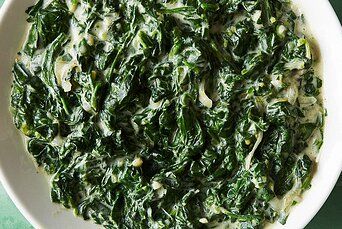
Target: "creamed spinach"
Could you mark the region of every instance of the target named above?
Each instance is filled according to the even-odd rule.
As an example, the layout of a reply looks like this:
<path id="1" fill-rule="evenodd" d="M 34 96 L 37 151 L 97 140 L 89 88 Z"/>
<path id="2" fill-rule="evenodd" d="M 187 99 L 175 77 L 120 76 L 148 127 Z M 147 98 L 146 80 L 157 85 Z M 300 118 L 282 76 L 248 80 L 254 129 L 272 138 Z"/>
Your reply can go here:
<path id="1" fill-rule="evenodd" d="M 13 68 L 14 79 L 11 97 L 11 110 L 16 127 L 26 136 L 28 150 L 35 160 L 51 177 L 51 200 L 73 210 L 76 215 L 92 220 L 106 228 L 212 228 L 220 226 L 224 228 L 259 228 L 276 221 L 285 223 L 291 206 L 298 202 L 302 193 L 308 188 L 315 169 L 317 153 L 322 143 L 322 131 L 325 111 L 322 107 L 321 90 L 322 82 L 315 67 L 319 59 L 318 53 L 302 27 L 305 18 L 293 12 L 290 0 L 58 0 L 46 1 L 41 0 L 27 10 L 30 27 L 25 44 L 19 53 Z"/>

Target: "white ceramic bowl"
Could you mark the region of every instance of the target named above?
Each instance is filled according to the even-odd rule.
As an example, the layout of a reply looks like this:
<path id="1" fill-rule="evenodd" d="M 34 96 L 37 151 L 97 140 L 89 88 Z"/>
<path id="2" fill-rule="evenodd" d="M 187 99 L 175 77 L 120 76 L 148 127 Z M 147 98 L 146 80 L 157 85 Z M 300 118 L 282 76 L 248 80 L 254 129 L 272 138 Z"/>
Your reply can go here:
<path id="1" fill-rule="evenodd" d="M 61 228 L 99 228 L 93 224 L 74 217 L 71 211 L 64 210 L 61 206 L 51 203 L 49 195 L 49 184 L 44 174 L 38 173 L 24 148 L 20 135 L 13 125 L 9 111 L 9 97 L 12 79 L 11 68 L 16 53 L 20 48 L 21 43 L 26 32 L 25 11 L 27 7 L 33 4 L 35 0 L 6 0 L 0 11 L 0 179 L 8 194 L 21 212 L 34 227 L 54 229 Z M 318 168 L 313 180 L 311 189 L 305 193 L 303 200 L 299 205 L 293 208 L 285 226 L 276 225 L 276 228 L 303 228 L 315 215 L 326 200 L 333 188 L 340 174 L 342 166 L 342 58 L 342 33 L 341 26 L 328 0 L 293 0 L 298 4 L 300 11 L 304 13 L 307 22 L 319 44 L 323 61 L 324 95 L 326 108 L 328 112 L 324 137 L 324 144 L 322 148 Z"/>

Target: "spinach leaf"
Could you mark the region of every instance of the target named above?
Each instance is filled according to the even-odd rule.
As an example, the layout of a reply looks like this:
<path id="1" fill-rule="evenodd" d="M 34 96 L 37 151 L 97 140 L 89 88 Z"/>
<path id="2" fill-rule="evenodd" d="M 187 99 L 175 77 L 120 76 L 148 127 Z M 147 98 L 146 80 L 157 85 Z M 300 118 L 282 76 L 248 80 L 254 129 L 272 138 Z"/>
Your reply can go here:
<path id="1" fill-rule="evenodd" d="M 86 0 L 41 0 L 27 10 L 30 27 L 26 41 L 13 66 L 13 82 L 10 107 L 15 126 L 28 138 L 27 149 L 38 165 L 51 175 L 51 200 L 73 210 L 75 214 L 108 228 L 213 228 L 217 226 L 228 228 L 233 224 L 240 228 L 260 228 L 267 222 L 285 222 L 291 208 L 298 196 L 308 189 L 315 170 L 317 153 L 323 142 L 324 113 L 321 93 L 323 84 L 316 67 L 318 59 L 311 45 L 311 40 L 296 30 L 297 16 L 291 9 L 291 2 L 286 0 L 166 0 L 162 1 Z M 277 201 L 281 203 L 281 210 L 273 205 Z"/>

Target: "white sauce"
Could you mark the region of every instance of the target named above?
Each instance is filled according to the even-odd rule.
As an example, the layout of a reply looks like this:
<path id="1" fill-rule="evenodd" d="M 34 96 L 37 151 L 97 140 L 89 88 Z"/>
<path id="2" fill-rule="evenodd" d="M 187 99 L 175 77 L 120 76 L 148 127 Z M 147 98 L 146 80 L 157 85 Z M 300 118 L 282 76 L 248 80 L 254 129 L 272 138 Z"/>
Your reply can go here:
<path id="1" fill-rule="evenodd" d="M 258 137 L 257 135 L 257 139 L 254 145 L 252 150 L 251 151 L 247 156 L 245 159 L 245 166 L 246 170 L 250 170 L 249 169 L 251 165 L 251 161 L 254 154 L 257 149 L 263 138 L 263 132 L 259 132 Z"/>
<path id="2" fill-rule="evenodd" d="M 203 79 L 199 86 L 199 97 L 198 97 L 200 102 L 206 107 L 208 108 L 212 108 L 213 103 L 211 99 L 206 95 L 205 90 L 205 79 Z"/>
<path id="3" fill-rule="evenodd" d="M 52 146 L 62 146 L 65 140 L 64 138 L 59 135 L 57 135 L 53 140 L 51 143 Z"/>
<path id="4" fill-rule="evenodd" d="M 60 57 L 58 57 L 55 63 L 54 70 L 54 71 L 56 78 L 57 84 L 62 87 L 65 92 L 67 92 L 71 91 L 72 87 L 72 85 L 69 79 L 67 79 L 68 74 L 76 67 L 78 67 L 78 65 L 77 61 L 73 60 L 70 62 L 66 62 Z"/>
<path id="5" fill-rule="evenodd" d="M 97 122 L 97 126 L 99 127 L 102 132 L 104 136 L 109 136 L 113 133 L 112 132 L 102 120 L 101 120 Z"/>

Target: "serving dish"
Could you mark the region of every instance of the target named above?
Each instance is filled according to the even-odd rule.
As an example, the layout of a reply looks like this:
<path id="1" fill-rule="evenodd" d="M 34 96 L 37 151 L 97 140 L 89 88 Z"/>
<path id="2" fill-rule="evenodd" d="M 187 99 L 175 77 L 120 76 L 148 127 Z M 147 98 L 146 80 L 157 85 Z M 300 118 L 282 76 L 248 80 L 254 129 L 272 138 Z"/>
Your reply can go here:
<path id="1" fill-rule="evenodd" d="M 5 89 L 1 98 L 1 116 L 2 122 L 0 140 L 2 146 L 0 168 L 2 181 L 6 189 L 18 207 L 33 225 L 38 228 L 58 228 L 62 226 L 68 228 L 78 227 L 87 228 L 96 227 L 90 223 L 86 223 L 79 219 L 75 219 L 70 212 L 65 211 L 50 203 L 46 182 L 47 180 L 42 173 L 34 174 L 35 168 L 33 164 L 24 152 L 20 139 L 12 127 L 8 109 L 8 97 L 11 79 L 10 68 L 25 29 L 25 23 L 14 24 L 18 21 L 25 22 L 24 10 L 34 2 L 30 1 L 23 3 L 15 0 L 6 2 L 2 10 L 0 28 L 0 32 L 3 36 L 0 42 L 1 58 L 1 68 L 3 77 L 0 83 L 1 88 Z M 306 17 L 308 26 L 312 29 L 312 33 L 320 45 L 324 68 L 323 73 L 325 84 L 325 103 L 329 115 L 327 119 L 325 134 L 325 143 L 323 147 L 317 173 L 312 183 L 313 187 L 305 196 L 304 200 L 298 207 L 294 208 L 285 227 L 294 228 L 302 228 L 312 218 L 329 194 L 341 170 L 341 157 L 338 152 L 339 146 L 338 139 L 341 134 L 339 128 L 341 124 L 341 110 L 333 103 L 341 97 L 338 90 L 342 83 L 338 76 L 338 64 L 341 60 L 340 53 L 341 47 L 341 29 L 327 2 L 319 0 L 313 7 L 311 1 L 295 1 Z"/>

